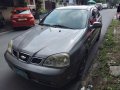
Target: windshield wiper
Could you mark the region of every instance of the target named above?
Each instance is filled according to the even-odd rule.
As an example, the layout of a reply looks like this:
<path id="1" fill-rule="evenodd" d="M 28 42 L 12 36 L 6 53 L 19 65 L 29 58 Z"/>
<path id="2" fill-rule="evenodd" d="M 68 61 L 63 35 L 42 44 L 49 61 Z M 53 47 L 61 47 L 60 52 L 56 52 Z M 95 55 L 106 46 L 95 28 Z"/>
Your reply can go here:
<path id="1" fill-rule="evenodd" d="M 50 26 L 52 25 L 48 24 L 39 23 L 39 25 L 46 26 Z"/>
<path id="2" fill-rule="evenodd" d="M 57 27 L 63 28 L 74 29 L 63 25 L 55 24 L 57 25 L 52 25 L 50 26 Z"/>
<path id="3" fill-rule="evenodd" d="M 63 25 L 58 25 L 60 24 L 53 25 L 40 23 L 38 24 L 44 26 L 57 27 L 70 29 L 74 29 L 75 28 L 71 28 Z"/>

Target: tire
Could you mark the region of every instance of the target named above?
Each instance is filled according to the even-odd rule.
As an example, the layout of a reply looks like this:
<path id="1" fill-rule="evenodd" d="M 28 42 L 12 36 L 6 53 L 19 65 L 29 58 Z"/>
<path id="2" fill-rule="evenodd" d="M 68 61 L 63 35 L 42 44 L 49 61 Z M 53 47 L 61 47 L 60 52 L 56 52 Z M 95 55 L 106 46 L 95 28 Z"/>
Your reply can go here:
<path id="1" fill-rule="evenodd" d="M 85 67 L 86 65 L 88 54 L 87 53 L 87 49 L 85 53 L 86 54 L 84 54 L 82 63 L 80 64 L 78 70 L 76 79 L 77 78 L 81 78 L 84 72 Z"/>
<path id="2" fill-rule="evenodd" d="M 18 28 L 17 27 L 13 27 L 13 30 L 18 30 Z"/>
<path id="3" fill-rule="evenodd" d="M 99 41 L 101 33 L 101 30 L 100 30 L 97 38 L 96 41 Z"/>

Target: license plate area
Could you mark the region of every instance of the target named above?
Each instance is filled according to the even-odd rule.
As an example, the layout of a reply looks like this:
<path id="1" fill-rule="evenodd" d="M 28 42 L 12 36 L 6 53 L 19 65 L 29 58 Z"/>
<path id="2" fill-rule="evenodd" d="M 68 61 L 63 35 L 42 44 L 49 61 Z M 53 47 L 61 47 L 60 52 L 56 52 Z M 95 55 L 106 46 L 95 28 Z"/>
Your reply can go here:
<path id="1" fill-rule="evenodd" d="M 18 21 L 26 21 L 28 19 L 26 18 L 19 18 Z"/>
<path id="2" fill-rule="evenodd" d="M 20 69 L 16 68 L 13 68 L 13 69 L 16 73 L 17 74 L 27 79 L 28 79 L 28 74 L 24 71 Z"/>

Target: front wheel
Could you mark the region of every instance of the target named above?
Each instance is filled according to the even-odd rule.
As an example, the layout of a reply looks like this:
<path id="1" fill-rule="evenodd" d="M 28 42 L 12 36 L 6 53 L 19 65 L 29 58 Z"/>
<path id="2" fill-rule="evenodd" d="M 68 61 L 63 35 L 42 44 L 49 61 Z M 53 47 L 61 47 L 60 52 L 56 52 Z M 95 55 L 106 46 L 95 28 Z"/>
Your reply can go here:
<path id="1" fill-rule="evenodd" d="M 82 61 L 79 67 L 77 75 L 77 78 L 82 78 L 85 68 L 87 60 L 88 55 L 86 50 L 86 53 L 85 53 Z"/>

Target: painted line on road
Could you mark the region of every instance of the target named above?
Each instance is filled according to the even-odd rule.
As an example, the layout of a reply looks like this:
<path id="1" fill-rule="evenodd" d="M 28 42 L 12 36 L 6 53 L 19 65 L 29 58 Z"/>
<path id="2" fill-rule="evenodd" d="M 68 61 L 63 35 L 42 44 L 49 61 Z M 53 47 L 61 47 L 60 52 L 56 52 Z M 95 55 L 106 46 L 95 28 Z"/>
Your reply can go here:
<path id="1" fill-rule="evenodd" d="M 1 35 L 14 31 L 12 30 L 8 31 L 2 32 L 0 34 Z"/>

